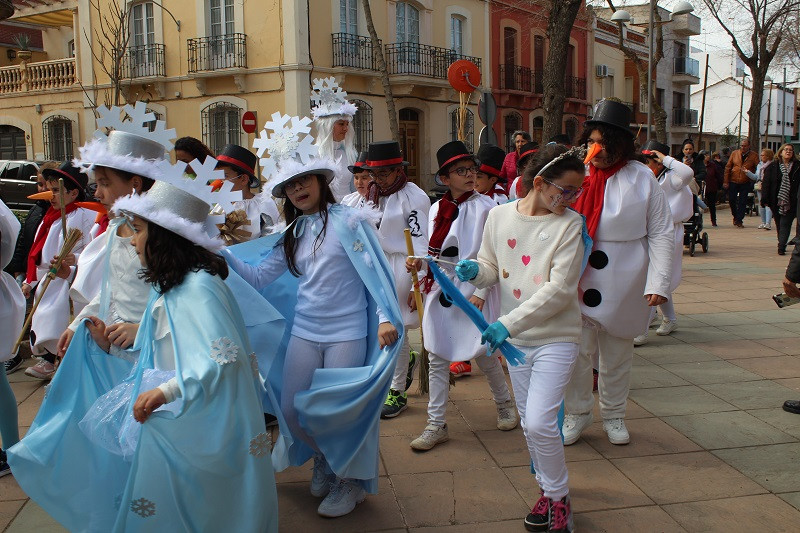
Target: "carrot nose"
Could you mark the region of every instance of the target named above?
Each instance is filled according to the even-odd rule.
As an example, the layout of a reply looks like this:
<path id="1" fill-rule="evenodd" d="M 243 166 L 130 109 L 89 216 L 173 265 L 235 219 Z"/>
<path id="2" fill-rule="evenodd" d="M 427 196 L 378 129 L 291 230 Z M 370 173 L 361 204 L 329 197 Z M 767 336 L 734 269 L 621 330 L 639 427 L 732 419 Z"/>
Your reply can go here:
<path id="1" fill-rule="evenodd" d="M 215 192 L 219 190 L 222 186 L 223 184 L 223 180 L 219 179 L 218 179 L 211 182 L 212 191 Z"/>
<path id="2" fill-rule="evenodd" d="M 54 196 L 52 192 L 48 190 L 40 193 L 36 193 L 28 196 L 27 198 L 33 200 L 40 200 L 51 201 Z"/>
<path id="3" fill-rule="evenodd" d="M 584 160 L 584 164 L 588 164 L 599 152 L 603 150 L 603 146 L 598 143 L 593 143 L 586 156 Z"/>
<path id="4" fill-rule="evenodd" d="M 100 214 L 100 215 L 107 214 L 107 210 L 101 203 L 97 202 L 75 202 L 76 207 L 85 208 L 94 211 Z"/>

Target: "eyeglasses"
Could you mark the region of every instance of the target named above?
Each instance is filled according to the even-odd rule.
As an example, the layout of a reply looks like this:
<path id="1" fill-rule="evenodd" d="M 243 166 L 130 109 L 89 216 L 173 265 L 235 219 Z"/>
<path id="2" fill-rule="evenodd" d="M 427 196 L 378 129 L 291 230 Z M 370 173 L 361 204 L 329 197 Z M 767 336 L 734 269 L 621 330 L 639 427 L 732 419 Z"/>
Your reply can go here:
<path id="1" fill-rule="evenodd" d="M 462 177 L 466 176 L 468 174 L 477 174 L 478 168 L 474 166 L 470 167 L 462 167 L 452 170 L 448 173 L 454 173 Z"/>
<path id="2" fill-rule="evenodd" d="M 578 199 L 584 192 L 584 188 L 570 189 L 566 189 L 556 184 L 549 180 L 542 178 L 544 182 L 545 182 L 552 186 L 557 188 L 561 192 L 562 196 L 562 200 L 567 202 L 571 202 Z"/>
<path id="3" fill-rule="evenodd" d="M 231 177 L 227 177 L 226 175 L 225 179 L 228 181 L 235 181 L 244 176 L 246 175 L 244 174 L 238 174 L 238 175 Z"/>
<path id="4" fill-rule="evenodd" d="M 397 171 L 397 169 L 390 169 L 392 170 L 378 171 L 371 171 L 373 170 L 368 171 L 370 177 L 375 178 L 384 179 L 389 177 Z"/>

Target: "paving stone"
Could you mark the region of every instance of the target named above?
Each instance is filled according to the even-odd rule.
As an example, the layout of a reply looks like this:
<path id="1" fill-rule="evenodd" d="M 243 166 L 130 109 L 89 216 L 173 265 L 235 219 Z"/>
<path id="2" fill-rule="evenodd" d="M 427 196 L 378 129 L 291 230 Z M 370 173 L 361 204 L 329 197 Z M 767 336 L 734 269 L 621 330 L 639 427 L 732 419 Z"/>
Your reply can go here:
<path id="1" fill-rule="evenodd" d="M 797 336 L 793 337 L 787 337 L 768 339 L 759 339 L 757 342 L 787 355 L 800 355 L 800 343 L 798 340 Z"/>
<path id="2" fill-rule="evenodd" d="M 665 422 L 707 450 L 792 442 L 796 440 L 793 436 L 781 431 L 752 415 L 741 411 L 729 411 L 731 412 L 709 413 L 678 416 L 664 418 Z"/>
<path id="3" fill-rule="evenodd" d="M 735 407 L 701 388 L 693 386 L 672 387 L 653 389 L 643 389 L 631 391 L 630 396 L 634 401 L 656 416 L 664 416 L 723 411 L 735 410 Z"/>
<path id="4" fill-rule="evenodd" d="M 770 491 L 777 493 L 782 492 L 789 492 L 797 489 L 800 476 L 800 443 L 787 443 L 764 446 L 718 450 L 712 452 L 718 457 Z"/>
<path id="5" fill-rule="evenodd" d="M 67 533 L 66 529 L 53 519 L 39 506 L 34 502 L 29 500 L 22 508 L 16 517 L 5 531 L 5 533 L 40 533 L 44 532 L 51 533 Z"/>
<path id="6" fill-rule="evenodd" d="M 435 526 L 451 525 L 455 515 L 455 509 L 453 477 L 452 472 L 432 472 L 420 474 L 404 474 L 392 476 L 391 480 L 405 523 L 410 527 Z"/>
<path id="7" fill-rule="evenodd" d="M 665 364 L 662 365 L 664 369 L 696 385 L 716 383 L 729 383 L 745 381 L 751 381 L 763 379 L 760 375 L 752 373 L 726 361 L 717 360 L 715 361 L 707 361 Z"/>
<path id="8" fill-rule="evenodd" d="M 800 440 L 800 418 L 797 414 L 786 412 L 780 407 L 774 407 L 765 409 L 757 409 L 746 411 L 749 414 L 769 424 L 777 429 Z"/>
<path id="9" fill-rule="evenodd" d="M 697 328 L 681 328 L 669 335 L 673 337 L 690 344 L 720 341 L 743 338 L 724 330 L 710 326 Z"/>
<path id="10" fill-rule="evenodd" d="M 631 369 L 630 386 L 630 390 L 661 387 L 687 385 L 688 382 L 669 371 L 652 363 L 648 363 L 641 365 L 636 365 Z"/>
<path id="11" fill-rule="evenodd" d="M 754 319 L 749 316 L 749 313 L 724 312 L 722 313 L 715 313 L 693 314 L 687 316 L 695 320 L 711 326 L 741 325 L 746 324 L 751 324 Z"/>
<path id="12" fill-rule="evenodd" d="M 785 501 L 800 511 L 800 492 L 794 492 L 792 493 L 787 493 L 779 494 L 778 496 Z"/>
<path id="13" fill-rule="evenodd" d="M 25 500 L 17 500 L 15 501 L 4 501 L 0 502 L 0 530 L 5 530 L 6 528 L 17 515 L 25 503 Z"/>
<path id="14" fill-rule="evenodd" d="M 745 324 L 747 325 L 727 326 L 721 326 L 720 329 L 743 338 L 750 339 L 781 338 L 785 337 L 785 330 L 776 326 L 765 324 Z"/>
<path id="15" fill-rule="evenodd" d="M 768 379 L 774 379 L 800 377 L 800 356 L 788 356 L 766 357 L 733 360 L 734 364 L 757 374 Z M 800 338 L 797 342 L 800 343 Z"/>
<path id="16" fill-rule="evenodd" d="M 786 532 L 796 531 L 800 522 L 800 513 L 790 505 L 774 495 L 758 495 L 745 497 L 692 502 L 663 506 L 663 509 L 688 531 L 697 532 L 719 532 L 734 533 L 775 531 Z"/>
<path id="17" fill-rule="evenodd" d="M 525 501 L 516 491 L 512 483 L 500 468 L 492 468 L 484 470 L 460 470 L 453 473 L 455 509 L 455 523 L 467 523 L 479 521 L 495 521 L 515 519 L 524 519 L 530 509 Z"/>
<path id="18" fill-rule="evenodd" d="M 614 510 L 589 512 L 575 514 L 575 530 L 597 533 L 638 532 L 659 533 L 672 533 L 686 531 L 662 509 L 658 505 Z"/>
<path id="19" fill-rule="evenodd" d="M 653 503 L 646 495 L 608 460 L 574 462 L 568 465 L 570 494 L 574 511 L 583 512 L 648 505 Z"/>
<path id="20" fill-rule="evenodd" d="M 695 347 L 725 359 L 749 358 L 765 356 L 775 356 L 782 355 L 780 351 L 765 346 L 761 341 L 757 342 L 756 341 L 740 339 L 741 340 L 729 340 L 706 343 L 696 343 Z"/>
<path id="21" fill-rule="evenodd" d="M 634 351 L 643 358 L 653 363 L 660 365 L 671 363 L 675 363 L 718 360 L 718 357 L 691 344 L 679 343 L 680 344 L 663 345 L 657 346 L 647 345 L 635 348 Z"/>
<path id="22" fill-rule="evenodd" d="M 768 380 L 762 380 L 737 383 L 702 385 L 705 390 L 740 409 L 753 409 L 774 407 L 782 405 L 785 400 L 797 396 L 794 391 Z"/>
<path id="23" fill-rule="evenodd" d="M 404 436 L 392 437 L 385 437 L 381 439 L 381 455 L 389 475 L 413 473 L 438 472 L 442 471 L 451 472 L 461 469 L 468 469 L 475 468 L 482 469 L 496 465 L 476 436 L 471 433 L 450 433 L 450 440 L 437 446 L 427 452 L 420 452 L 413 450 L 410 446 L 410 439 Z"/>
<path id="24" fill-rule="evenodd" d="M 658 418 L 648 418 L 646 419 L 626 419 L 626 424 L 631 438 L 629 444 L 622 446 L 611 444 L 608 439 L 601 422 L 594 424 L 591 429 L 593 434 L 599 434 L 601 438 L 586 438 L 587 443 L 606 459 L 616 458 L 668 454 L 695 451 L 699 451 L 700 447 Z"/>
<path id="25" fill-rule="evenodd" d="M 494 533 L 519 533 L 524 517 L 518 519 L 495 522 L 483 522 L 468 524 L 459 524 L 447 526 L 412 528 L 407 529 L 409 532 L 430 533 L 483 533 L 487 531 Z M 406 532 L 405 529 L 400 531 Z"/>
<path id="26" fill-rule="evenodd" d="M 792 389 L 796 391 L 800 391 L 800 378 L 790 378 L 786 379 L 773 379 L 774 382 L 786 387 Z"/>
<path id="27" fill-rule="evenodd" d="M 500 467 L 519 466 L 530 465 L 530 456 L 524 436 L 520 428 L 517 429 L 511 432 L 503 432 L 496 430 L 491 430 L 477 431 L 476 434 L 488 452 Z M 508 433 L 514 433 L 510 436 Z"/>
<path id="28" fill-rule="evenodd" d="M 776 309 L 765 311 L 755 311 L 747 314 L 753 319 L 768 324 L 772 324 L 790 322 L 800 322 L 800 310 L 792 308 L 787 308 L 783 309 Z M 774 291 L 766 297 L 768 297 L 776 293 Z"/>

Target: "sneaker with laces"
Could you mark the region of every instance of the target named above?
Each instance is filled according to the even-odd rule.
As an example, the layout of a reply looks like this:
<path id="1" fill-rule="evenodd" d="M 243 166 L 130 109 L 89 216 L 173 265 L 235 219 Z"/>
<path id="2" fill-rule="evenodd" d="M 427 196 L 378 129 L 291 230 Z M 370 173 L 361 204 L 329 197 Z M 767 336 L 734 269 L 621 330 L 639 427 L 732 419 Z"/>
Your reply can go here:
<path id="1" fill-rule="evenodd" d="M 573 516 L 571 510 L 571 502 L 569 496 L 567 496 L 556 501 L 551 500 L 549 518 L 548 533 L 572 533 L 574 530 L 574 525 Z"/>
<path id="2" fill-rule="evenodd" d="M 437 426 L 429 423 L 425 428 L 422 434 L 411 442 L 410 445 L 413 449 L 420 451 L 426 451 L 431 449 L 437 444 L 445 442 L 449 439 L 447 425 Z"/>
<path id="3" fill-rule="evenodd" d="M 458 377 L 467 376 L 471 375 L 471 364 L 469 361 L 451 362 L 450 368 L 450 372 L 454 377 Z"/>
<path id="4" fill-rule="evenodd" d="M 517 427 L 518 419 L 513 401 L 509 400 L 502 403 L 497 404 L 497 410 L 498 414 L 497 419 L 497 428 L 502 431 L 510 431 Z"/>
<path id="5" fill-rule="evenodd" d="M 54 364 L 49 362 L 42 358 L 39 361 L 36 365 L 29 367 L 25 370 L 25 374 L 29 376 L 44 380 L 50 380 L 54 374 L 56 369 Z"/>
<path id="6" fill-rule="evenodd" d="M 606 432 L 610 442 L 616 445 L 624 445 L 630 443 L 630 437 L 623 418 L 614 418 L 612 419 L 607 419 L 603 421 L 603 427 Z"/>
<path id="7" fill-rule="evenodd" d="M 757 226 L 757 229 L 764 229 L 765 225 L 766 224 L 762 223 Z"/>
<path id="8" fill-rule="evenodd" d="M 8 375 L 20 369 L 23 361 L 23 357 L 18 352 L 13 358 L 8 360 L 4 362 L 5 370 L 6 374 Z"/>
<path id="9" fill-rule="evenodd" d="M 402 412 L 407 409 L 407 396 L 405 392 L 400 392 L 393 389 L 390 389 L 389 393 L 382 408 L 381 414 L 381 418 L 385 419 L 397 417 Z"/>
<path id="10" fill-rule="evenodd" d="M 407 391 L 410 387 L 413 382 L 415 371 L 417 369 L 419 362 L 419 353 L 412 349 L 409 354 L 409 361 L 406 379 L 405 388 L 404 390 Z"/>
<path id="11" fill-rule="evenodd" d="M 634 338 L 633 342 L 635 347 L 636 346 L 641 346 L 647 343 L 648 337 L 649 332 L 645 332 L 645 333 Z"/>
<path id="12" fill-rule="evenodd" d="M 7 462 L 7 458 L 5 450 L 0 450 L 0 477 L 3 477 L 11 473 L 11 469 Z"/>
<path id="13" fill-rule="evenodd" d="M 312 473 L 312 478 L 310 488 L 311 496 L 318 497 L 324 497 L 329 493 L 331 484 L 337 479 L 328 466 L 327 462 L 322 454 L 314 454 L 313 458 L 314 462 Z"/>
<path id="14" fill-rule="evenodd" d="M 580 437 L 581 433 L 591 425 L 593 421 L 593 416 L 591 412 L 588 413 L 575 415 L 571 414 L 566 415 L 563 423 L 562 432 L 564 441 L 564 445 L 570 445 L 576 442 Z"/>
<path id="15" fill-rule="evenodd" d="M 677 329 L 677 320 L 670 320 L 664 317 L 664 319 L 659 327 L 656 332 L 657 335 L 662 336 L 670 335 L 669 334 Z"/>
<path id="16" fill-rule="evenodd" d="M 770 224 L 766 224 L 764 227 L 765 230 L 772 230 L 772 226 Z"/>
<path id="17" fill-rule="evenodd" d="M 324 517 L 333 518 L 346 515 L 353 511 L 357 504 L 363 502 L 366 497 L 366 490 L 355 480 L 337 478 L 331 485 L 330 491 L 318 508 L 318 514 Z"/>
<path id="18" fill-rule="evenodd" d="M 525 517 L 524 524 L 527 531 L 547 531 L 549 525 L 550 499 L 544 496 L 543 492 L 529 514 Z"/>

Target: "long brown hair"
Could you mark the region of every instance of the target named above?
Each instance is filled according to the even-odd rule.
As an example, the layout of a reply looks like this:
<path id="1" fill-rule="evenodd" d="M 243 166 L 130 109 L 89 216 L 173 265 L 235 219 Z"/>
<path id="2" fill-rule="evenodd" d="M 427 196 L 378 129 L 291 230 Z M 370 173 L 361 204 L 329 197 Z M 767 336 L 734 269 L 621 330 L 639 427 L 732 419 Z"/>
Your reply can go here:
<path id="1" fill-rule="evenodd" d="M 297 248 L 297 240 L 294 235 L 293 228 L 290 227 L 294 221 L 298 219 L 303 213 L 287 198 L 284 202 L 283 208 L 287 229 L 284 235 L 283 246 L 288 268 L 292 275 L 298 277 L 302 274 L 297 267 L 295 255 Z M 321 240 L 324 236 L 327 228 L 328 218 L 328 204 L 337 203 L 325 177 L 324 175 L 316 175 L 320 190 L 319 202 L 317 208 L 323 222 L 322 230 L 313 243 L 315 252 L 321 244 Z"/>

